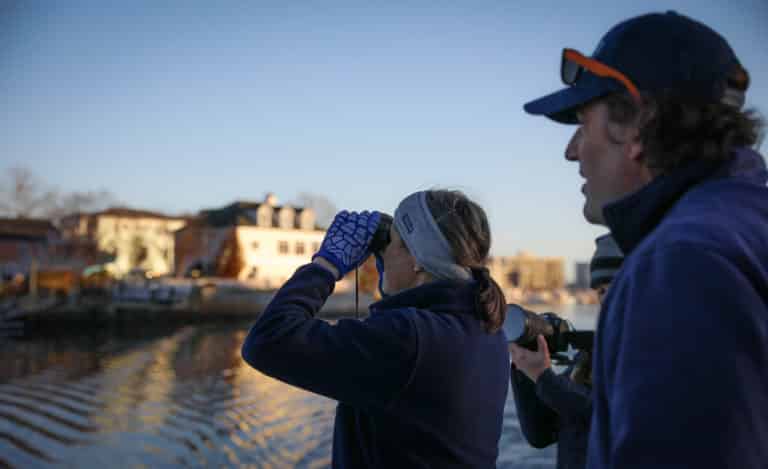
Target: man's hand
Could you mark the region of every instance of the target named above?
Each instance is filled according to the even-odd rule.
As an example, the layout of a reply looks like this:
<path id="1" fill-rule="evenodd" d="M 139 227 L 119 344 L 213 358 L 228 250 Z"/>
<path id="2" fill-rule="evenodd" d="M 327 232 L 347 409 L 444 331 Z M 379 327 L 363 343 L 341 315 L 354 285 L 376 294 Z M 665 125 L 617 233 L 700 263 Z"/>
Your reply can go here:
<path id="1" fill-rule="evenodd" d="M 540 334 L 537 338 L 538 350 L 534 352 L 519 346 L 513 343 L 508 344 L 512 361 L 514 365 L 534 382 L 536 382 L 543 372 L 551 367 L 551 359 L 547 343 L 543 336 Z"/>

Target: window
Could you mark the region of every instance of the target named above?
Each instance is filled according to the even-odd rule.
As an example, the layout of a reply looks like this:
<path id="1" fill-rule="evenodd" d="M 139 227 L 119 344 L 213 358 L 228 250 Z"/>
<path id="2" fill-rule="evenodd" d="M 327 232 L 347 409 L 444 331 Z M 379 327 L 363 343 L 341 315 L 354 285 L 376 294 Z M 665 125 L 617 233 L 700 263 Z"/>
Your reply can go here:
<path id="1" fill-rule="evenodd" d="M 259 242 L 257 241 L 255 241 L 251 243 L 251 247 L 252 249 L 257 250 L 259 247 Z"/>
<path id="2" fill-rule="evenodd" d="M 295 254 L 300 255 L 306 254 L 305 253 L 305 246 L 304 242 L 297 242 L 295 248 Z"/>
<path id="3" fill-rule="evenodd" d="M 278 252 L 281 254 L 288 254 L 289 250 L 289 246 L 287 241 L 279 241 L 278 244 Z"/>

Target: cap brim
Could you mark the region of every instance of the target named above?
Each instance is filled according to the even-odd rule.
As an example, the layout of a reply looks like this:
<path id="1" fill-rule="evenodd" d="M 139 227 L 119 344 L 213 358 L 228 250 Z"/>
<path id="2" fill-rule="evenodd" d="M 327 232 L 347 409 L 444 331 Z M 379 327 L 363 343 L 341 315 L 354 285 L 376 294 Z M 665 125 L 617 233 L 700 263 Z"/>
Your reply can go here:
<path id="1" fill-rule="evenodd" d="M 582 88 L 575 86 L 571 86 L 527 103 L 524 106 L 524 110 L 528 113 L 534 115 L 544 115 L 557 122 L 565 124 L 574 124 L 578 123 L 576 113 L 581 106 L 607 93 L 607 91 L 596 87 L 590 88 Z"/>

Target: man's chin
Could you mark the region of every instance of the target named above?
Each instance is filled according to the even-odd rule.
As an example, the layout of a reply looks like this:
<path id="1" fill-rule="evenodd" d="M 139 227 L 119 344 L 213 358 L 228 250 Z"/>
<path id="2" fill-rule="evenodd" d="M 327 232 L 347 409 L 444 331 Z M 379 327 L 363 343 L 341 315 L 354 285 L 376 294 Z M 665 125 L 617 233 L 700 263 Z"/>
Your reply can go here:
<path id="1" fill-rule="evenodd" d="M 584 205 L 583 210 L 583 215 L 587 222 L 591 224 L 605 226 L 606 224 L 602 211 L 602 210 L 594 206 L 587 201 Z"/>

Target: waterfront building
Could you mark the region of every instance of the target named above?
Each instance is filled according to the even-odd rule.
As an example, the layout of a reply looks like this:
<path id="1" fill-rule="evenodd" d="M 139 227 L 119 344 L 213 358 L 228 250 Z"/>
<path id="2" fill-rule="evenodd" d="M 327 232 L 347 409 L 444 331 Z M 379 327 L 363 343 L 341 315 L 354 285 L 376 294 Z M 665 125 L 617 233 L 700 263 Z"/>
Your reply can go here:
<path id="1" fill-rule="evenodd" d="M 575 278 L 574 287 L 580 289 L 590 289 L 590 262 L 575 262 Z"/>
<path id="2" fill-rule="evenodd" d="M 233 278 L 247 283 L 255 288 L 272 289 L 279 287 L 293 274 L 298 267 L 311 261 L 312 254 L 318 250 L 326 231 L 317 227 L 313 209 L 279 204 L 274 194 L 268 194 L 262 202 L 236 201 L 222 208 L 203 210 L 175 235 L 175 271 L 178 276 L 212 276 Z"/>
<path id="3" fill-rule="evenodd" d="M 503 290 L 508 290 L 516 289 L 526 291 L 536 291 L 562 289 L 565 285 L 564 258 L 538 257 L 526 252 L 521 252 L 514 256 L 494 256 L 489 259 L 488 266 L 491 275 Z"/>
<path id="4" fill-rule="evenodd" d="M 113 275 L 120 277 L 137 270 L 145 273 L 149 276 L 158 276 L 172 273 L 174 264 L 174 233 L 187 224 L 187 219 L 144 210 L 137 210 L 119 207 L 92 213 L 76 213 L 62 218 L 60 229 L 64 238 L 71 241 L 82 240 L 89 240 L 95 243 L 98 249 L 111 255 L 113 260 L 107 264 L 107 268 Z"/>
<path id="5" fill-rule="evenodd" d="M 60 240 L 60 233 L 49 220 L 26 218 L 0 218 L 0 273 L 5 279 L 18 274 L 28 274 L 33 263 L 46 262 L 49 257 L 50 247 Z"/>

